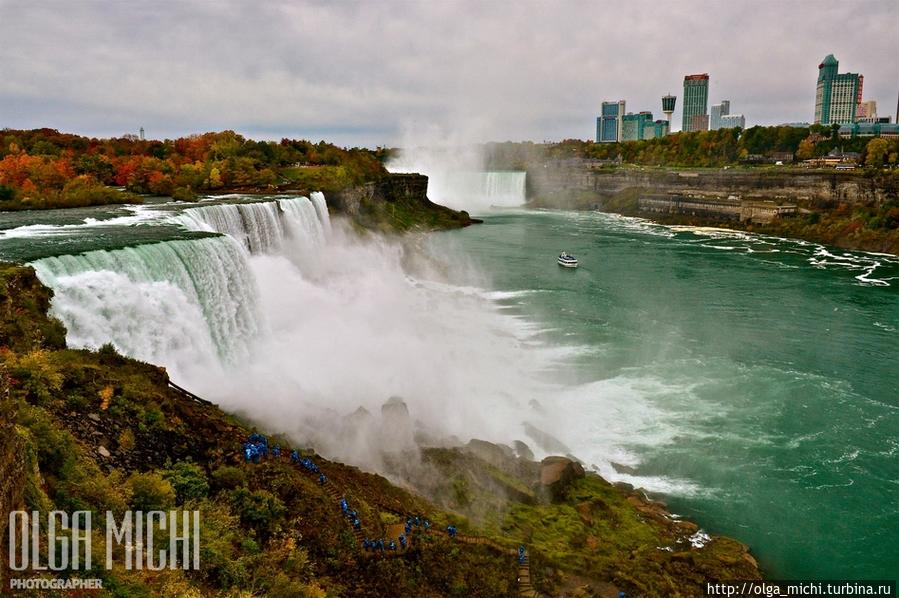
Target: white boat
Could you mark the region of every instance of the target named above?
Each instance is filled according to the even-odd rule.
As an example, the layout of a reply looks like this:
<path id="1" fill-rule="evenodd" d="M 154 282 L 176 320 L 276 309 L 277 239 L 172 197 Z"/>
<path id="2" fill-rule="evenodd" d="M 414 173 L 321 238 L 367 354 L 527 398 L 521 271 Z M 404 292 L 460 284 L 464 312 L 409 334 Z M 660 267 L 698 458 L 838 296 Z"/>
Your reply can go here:
<path id="1" fill-rule="evenodd" d="M 570 268 L 578 268 L 578 260 L 573 256 L 566 252 L 562 252 L 558 258 L 558 264 L 563 267 Z"/>

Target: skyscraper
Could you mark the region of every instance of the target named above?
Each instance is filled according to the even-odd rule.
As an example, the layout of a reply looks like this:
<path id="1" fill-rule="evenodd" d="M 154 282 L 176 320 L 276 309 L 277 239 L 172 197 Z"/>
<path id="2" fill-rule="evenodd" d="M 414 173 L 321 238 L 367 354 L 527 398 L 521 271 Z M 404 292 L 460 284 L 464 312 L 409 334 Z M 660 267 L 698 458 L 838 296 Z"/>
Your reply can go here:
<path id="1" fill-rule="evenodd" d="M 730 103 L 729 100 L 722 100 L 720 104 L 711 105 L 709 130 L 717 130 L 722 128 L 722 117 L 729 114 Z"/>
<path id="2" fill-rule="evenodd" d="M 653 123 L 653 117 L 651 112 L 647 111 L 642 111 L 637 114 L 630 113 L 623 116 L 623 120 L 620 137 L 619 141 L 637 141 L 644 139 L 644 125 Z"/>
<path id="3" fill-rule="evenodd" d="M 839 63 L 831 53 L 819 65 L 819 72 L 816 89 L 815 115 L 814 123 L 823 125 L 851 123 L 855 120 L 857 107 L 861 100 L 863 76 L 855 73 L 838 73 Z"/>
<path id="4" fill-rule="evenodd" d="M 708 126 L 708 97 L 709 77 L 707 73 L 684 76 L 684 90 L 682 131 L 687 132 L 699 130 L 706 130 Z"/>
<path id="5" fill-rule="evenodd" d="M 599 143 L 614 143 L 621 140 L 621 132 L 625 108 L 625 100 L 620 100 L 616 102 L 602 102 L 601 115 L 597 120 L 597 136 L 596 141 Z"/>

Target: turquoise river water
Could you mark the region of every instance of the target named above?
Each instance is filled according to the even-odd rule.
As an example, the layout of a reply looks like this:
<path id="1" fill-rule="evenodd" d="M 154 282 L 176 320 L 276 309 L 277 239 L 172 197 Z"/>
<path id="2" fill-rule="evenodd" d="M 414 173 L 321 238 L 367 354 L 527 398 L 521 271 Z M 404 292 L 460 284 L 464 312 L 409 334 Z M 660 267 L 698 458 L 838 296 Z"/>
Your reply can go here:
<path id="1" fill-rule="evenodd" d="M 579 422 L 564 439 L 583 460 L 617 460 L 615 467 L 596 466 L 609 475 L 662 492 L 672 510 L 702 523 L 708 531 L 732 536 L 750 545 L 767 574 L 776 578 L 893 578 L 899 577 L 899 257 L 829 250 L 806 242 L 764 238 L 722 230 L 673 228 L 606 214 L 519 211 L 485 217 L 485 224 L 446 234 L 436 241 L 459 249 L 492 277 L 493 288 L 507 292 L 506 311 L 540 321 L 542 341 L 581 347 L 557 373 L 582 392 L 561 393 L 556 409 L 575 410 Z M 578 257 L 582 266 L 574 271 L 556 267 L 555 256 L 564 249 Z"/>

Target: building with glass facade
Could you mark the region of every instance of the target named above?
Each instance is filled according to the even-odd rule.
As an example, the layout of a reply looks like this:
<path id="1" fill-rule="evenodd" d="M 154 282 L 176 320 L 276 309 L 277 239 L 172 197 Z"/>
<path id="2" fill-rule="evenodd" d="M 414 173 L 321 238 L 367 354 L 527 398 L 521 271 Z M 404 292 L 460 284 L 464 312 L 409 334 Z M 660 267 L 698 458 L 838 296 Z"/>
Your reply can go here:
<path id="1" fill-rule="evenodd" d="M 619 141 L 637 141 L 643 139 L 644 125 L 653 122 L 653 116 L 651 112 L 647 111 L 643 111 L 637 114 L 629 113 L 623 116 L 621 139 Z"/>
<path id="2" fill-rule="evenodd" d="M 862 99 L 863 81 L 863 76 L 855 73 L 838 73 L 839 63 L 831 53 L 819 65 L 819 72 L 816 89 L 815 114 L 814 123 L 823 125 L 851 123 L 855 120 L 857 108 Z"/>
<path id="3" fill-rule="evenodd" d="M 709 77 L 707 73 L 684 76 L 684 85 L 682 130 L 686 132 L 708 129 L 708 101 Z"/>
<path id="4" fill-rule="evenodd" d="M 839 134 L 842 138 L 871 137 L 876 137 L 899 138 L 899 124 L 887 123 L 852 123 L 840 125 Z"/>
<path id="5" fill-rule="evenodd" d="M 663 137 L 669 135 L 670 125 L 670 121 L 666 120 L 657 120 L 653 121 L 644 121 L 642 128 L 642 139 L 645 140 Z"/>
<path id="6" fill-rule="evenodd" d="M 721 123 L 722 117 L 729 114 L 730 103 L 729 100 L 723 100 L 718 104 L 712 105 L 710 111 L 710 115 L 709 130 L 716 130 L 722 128 Z"/>
<path id="7" fill-rule="evenodd" d="M 720 125 L 720 129 L 738 128 L 745 129 L 745 117 L 741 114 L 735 114 L 733 115 L 725 115 L 721 117 Z"/>
<path id="8" fill-rule="evenodd" d="M 616 102 L 602 102 L 601 115 L 597 120 L 596 143 L 614 143 L 621 140 L 621 134 L 623 119 L 625 112 L 625 100 L 620 100 Z"/>

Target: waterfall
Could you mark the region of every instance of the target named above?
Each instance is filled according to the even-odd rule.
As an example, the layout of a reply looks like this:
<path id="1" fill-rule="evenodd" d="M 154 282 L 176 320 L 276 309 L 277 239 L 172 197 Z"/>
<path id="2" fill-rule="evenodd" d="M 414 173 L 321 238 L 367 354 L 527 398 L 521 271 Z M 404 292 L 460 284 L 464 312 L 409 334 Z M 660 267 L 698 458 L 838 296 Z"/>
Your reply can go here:
<path id="1" fill-rule="evenodd" d="M 126 355 L 174 368 L 193 367 L 200 370 L 232 365 L 248 357 L 263 325 L 256 280 L 248 254 L 284 254 L 286 239 L 299 241 L 298 249 L 323 245 L 330 230 L 330 220 L 323 194 L 313 193 L 312 198 L 298 197 L 192 207 L 175 216 L 167 216 L 163 223 L 175 222 L 191 230 L 219 233 L 223 236 L 142 244 L 118 249 L 88 251 L 84 253 L 43 258 L 32 262 L 41 280 L 55 291 L 51 310 L 66 326 L 69 346 L 95 348 L 109 342 Z"/>
<path id="2" fill-rule="evenodd" d="M 320 245 L 324 243 L 325 233 L 324 223 L 315 204 L 305 197 L 278 200 L 278 204 L 281 210 L 286 217 L 288 232 L 293 237 L 305 241 L 310 245 Z M 327 218 L 327 212 L 325 208 L 325 215 Z"/>
<path id="3" fill-rule="evenodd" d="M 330 220 L 323 193 L 314 192 L 312 198 L 298 197 L 251 203 L 220 204 L 187 209 L 175 219 L 190 230 L 222 233 L 232 237 L 254 254 L 266 254 L 277 253 L 282 249 L 285 235 L 305 242 L 311 246 L 323 244 L 330 229 Z"/>
<path id="4" fill-rule="evenodd" d="M 321 192 L 311 192 L 311 200 L 315 208 L 316 212 L 326 234 L 331 233 L 331 225 L 330 218 L 324 194 Z"/>
<path id="5" fill-rule="evenodd" d="M 482 188 L 484 197 L 494 205 L 502 207 L 513 207 L 523 205 L 526 200 L 526 172 L 487 172 L 478 174 L 483 178 Z"/>
<path id="6" fill-rule="evenodd" d="M 523 205 L 526 201 L 526 172 L 466 172 L 436 172 L 430 175 L 429 184 L 429 196 L 433 200 L 453 208 L 478 212 L 498 207 L 515 207 Z"/>
<path id="7" fill-rule="evenodd" d="M 82 254 L 43 258 L 32 263 L 40 279 L 55 291 L 51 310 L 67 327 L 69 345 L 77 347 L 95 347 L 110 342 L 125 354 L 150 362 L 171 366 L 181 363 L 231 364 L 249 355 L 249 346 L 259 332 L 261 320 L 256 282 L 248 266 L 246 253 L 233 238 L 222 236 L 190 240 L 178 240 L 134 246 L 121 249 L 91 251 Z"/>

